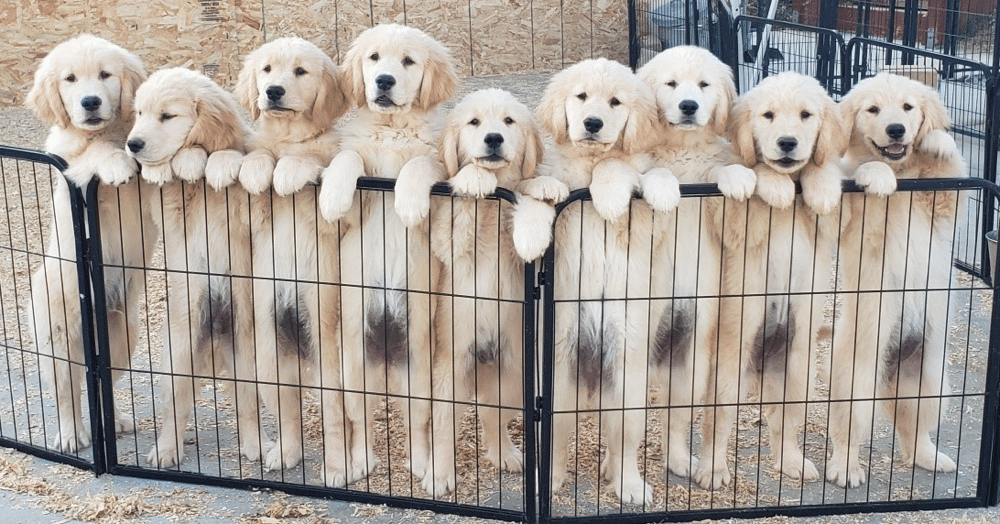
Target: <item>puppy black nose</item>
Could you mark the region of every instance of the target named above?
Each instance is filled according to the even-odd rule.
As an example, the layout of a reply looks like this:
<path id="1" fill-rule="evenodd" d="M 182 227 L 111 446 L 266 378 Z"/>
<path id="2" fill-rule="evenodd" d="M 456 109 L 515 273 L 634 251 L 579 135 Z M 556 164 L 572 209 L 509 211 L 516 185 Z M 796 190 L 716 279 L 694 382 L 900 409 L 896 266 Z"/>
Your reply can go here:
<path id="1" fill-rule="evenodd" d="M 396 83 L 394 76 L 383 74 L 376 77 L 375 82 L 379 90 L 385 91 L 391 89 Z"/>
<path id="2" fill-rule="evenodd" d="M 273 86 L 273 85 L 266 88 L 266 94 L 269 100 L 274 101 L 278 101 L 283 97 L 285 93 L 285 89 L 280 86 Z"/>
<path id="3" fill-rule="evenodd" d="M 603 121 L 598 118 L 589 117 L 584 120 L 584 126 L 587 131 L 591 133 L 595 133 L 599 131 L 603 128 Z"/>
<path id="4" fill-rule="evenodd" d="M 96 96 L 86 96 L 81 101 L 81 105 L 85 110 L 90 111 L 94 111 L 100 108 L 102 104 L 101 99 Z"/>
<path id="5" fill-rule="evenodd" d="M 138 139 L 132 139 L 127 142 L 127 146 L 131 152 L 136 153 L 140 152 L 144 148 L 145 144 L 144 140 Z"/>
<path id="6" fill-rule="evenodd" d="M 684 115 L 689 116 L 694 114 L 698 110 L 699 106 L 697 102 L 692 100 L 682 100 L 679 104 L 679 108 Z"/>
<path id="7" fill-rule="evenodd" d="M 891 124 L 886 127 L 886 134 L 891 138 L 895 140 L 899 140 L 905 135 L 906 129 L 903 124 Z"/>
<path id="8" fill-rule="evenodd" d="M 784 152 L 789 152 L 793 150 L 797 147 L 797 139 L 790 137 L 782 137 L 778 139 L 777 143 L 780 149 Z"/>
<path id="9" fill-rule="evenodd" d="M 484 142 L 488 147 L 492 149 L 496 149 L 502 145 L 504 141 L 504 139 L 502 135 L 498 133 L 488 133 L 484 138 Z"/>

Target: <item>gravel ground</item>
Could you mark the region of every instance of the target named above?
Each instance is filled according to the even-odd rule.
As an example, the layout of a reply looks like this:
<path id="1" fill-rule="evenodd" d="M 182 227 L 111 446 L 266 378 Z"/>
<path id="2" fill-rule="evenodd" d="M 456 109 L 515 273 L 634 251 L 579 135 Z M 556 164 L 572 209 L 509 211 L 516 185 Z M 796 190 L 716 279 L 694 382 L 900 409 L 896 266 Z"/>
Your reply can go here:
<path id="1" fill-rule="evenodd" d="M 8 522 L 240 522 L 268 524 L 278 522 L 320 523 L 358 521 L 376 523 L 390 522 L 471 523 L 476 519 L 366 505 L 297 497 L 274 491 L 246 491 L 198 486 L 107 475 L 95 479 L 92 474 L 68 466 L 56 464 L 4 448 L 0 453 L 0 499 L 8 509 Z M 756 522 L 816 522 L 833 524 L 867 522 L 929 523 L 933 522 L 982 523 L 1000 522 L 1000 508 L 852 515 L 815 518 L 779 518 L 763 519 Z M 42 148 L 47 129 L 25 108 L 0 108 L 0 144 L 37 149 Z M 544 72 L 468 79 L 459 95 L 482 87 L 499 87 L 508 89 L 529 106 L 535 106 L 550 75 Z M 751 417 L 741 422 L 741 431 L 757 432 Z M 585 446 L 597 446 L 592 442 L 580 442 L 580 449 L 592 453 L 599 453 L 596 447 L 589 451 Z M 40 193 L 34 196 L 44 209 L 45 197 Z M 25 232 L 26 237 L 41 238 L 41 232 Z M 157 326 L 149 326 L 146 333 L 159 333 Z M 769 482 L 766 475 L 759 475 L 759 482 Z M 40 214 L 37 222 L 44 223 L 45 214 Z"/>

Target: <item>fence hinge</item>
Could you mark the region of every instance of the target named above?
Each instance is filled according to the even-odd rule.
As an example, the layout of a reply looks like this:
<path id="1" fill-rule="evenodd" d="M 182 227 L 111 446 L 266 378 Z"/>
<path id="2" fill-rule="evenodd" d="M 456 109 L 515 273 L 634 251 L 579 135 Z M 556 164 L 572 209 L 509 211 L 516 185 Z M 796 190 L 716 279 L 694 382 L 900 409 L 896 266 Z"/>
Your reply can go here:
<path id="1" fill-rule="evenodd" d="M 535 423 L 541 421 L 541 411 L 543 407 L 543 397 L 539 396 L 536 396 L 535 399 L 534 413 L 533 415 Z"/>
<path id="2" fill-rule="evenodd" d="M 537 277 L 536 284 L 533 290 L 533 299 L 537 300 L 541 299 L 541 287 L 546 285 L 546 274 L 543 270 L 537 273 Z"/>

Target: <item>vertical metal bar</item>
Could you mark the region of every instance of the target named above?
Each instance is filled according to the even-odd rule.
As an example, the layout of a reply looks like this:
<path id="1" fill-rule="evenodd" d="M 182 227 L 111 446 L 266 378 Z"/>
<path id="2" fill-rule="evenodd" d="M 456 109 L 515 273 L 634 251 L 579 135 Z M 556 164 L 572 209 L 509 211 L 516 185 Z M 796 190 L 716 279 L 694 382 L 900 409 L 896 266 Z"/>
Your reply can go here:
<path id="1" fill-rule="evenodd" d="M 989 344 L 987 362 L 983 410 L 982 447 L 980 451 L 979 472 L 976 495 L 978 499 L 992 506 L 1000 503 L 1000 452 L 1000 432 L 997 427 L 1000 422 L 1000 318 L 997 314 L 1000 309 L 1000 287 L 998 283 L 1000 272 L 993 268 L 993 277 L 992 309 Z M 982 192 L 984 200 L 995 202 L 1000 195 L 996 190 L 988 188 Z"/>
<path id="2" fill-rule="evenodd" d="M 537 445 L 536 440 L 538 419 L 535 415 L 535 388 L 534 371 L 536 340 L 536 300 L 535 289 L 536 271 L 534 262 L 527 262 L 524 267 L 523 338 L 523 392 L 522 396 L 523 438 L 525 462 L 523 472 L 523 506 L 525 522 L 534 521 L 537 516 L 536 481 L 534 473 L 537 467 Z"/>
<path id="3" fill-rule="evenodd" d="M 91 203 L 87 208 L 87 222 L 89 235 L 87 239 L 93 310 L 93 352 L 88 354 L 91 358 L 88 368 L 88 375 L 94 382 L 94 389 L 88 391 L 91 403 L 91 421 L 97 420 L 100 425 L 94 426 L 94 450 L 101 449 L 103 471 L 108 471 L 113 461 L 117 462 L 114 403 L 109 340 L 105 281 L 98 198 L 99 182 L 95 179 L 89 186 L 87 192 L 87 202 Z"/>
<path id="4" fill-rule="evenodd" d="M 86 215 L 96 214 L 97 191 L 99 182 L 95 177 L 87 188 L 87 196 L 85 200 L 80 188 L 66 180 L 69 187 L 76 251 L 76 259 L 81 307 L 81 315 L 80 319 L 86 371 L 85 375 L 92 440 L 92 449 L 95 476 L 108 471 L 104 445 L 103 420 L 101 413 L 101 376 L 99 372 L 95 334 L 94 298 L 98 291 L 90 286 L 89 263 L 94 245 L 88 237 L 88 224 Z M 99 234 L 89 227 L 90 236 L 95 236 Z M 107 323 L 97 322 L 98 330 L 103 325 Z M 103 286 L 100 290 L 103 305 Z M 93 202 L 92 206 L 87 206 L 85 202 Z M 98 257 L 100 247 L 98 242 Z"/>
<path id="5" fill-rule="evenodd" d="M 548 281 L 542 288 L 542 338 L 541 355 L 542 359 L 541 374 L 541 395 L 537 398 L 541 421 L 540 450 L 538 465 L 538 514 L 537 522 L 544 523 L 551 521 L 551 481 L 553 446 L 552 440 L 553 418 L 552 400 L 553 396 L 555 311 L 554 298 L 554 285 L 548 282 L 553 281 L 554 269 L 554 247 L 550 245 L 543 258 L 542 271 Z M 555 220 L 560 218 L 557 212 Z"/>
<path id="6" fill-rule="evenodd" d="M 639 36 L 637 32 L 637 18 L 635 0 L 627 0 L 628 31 L 629 39 L 629 66 L 634 71 L 638 66 L 640 47 Z"/>

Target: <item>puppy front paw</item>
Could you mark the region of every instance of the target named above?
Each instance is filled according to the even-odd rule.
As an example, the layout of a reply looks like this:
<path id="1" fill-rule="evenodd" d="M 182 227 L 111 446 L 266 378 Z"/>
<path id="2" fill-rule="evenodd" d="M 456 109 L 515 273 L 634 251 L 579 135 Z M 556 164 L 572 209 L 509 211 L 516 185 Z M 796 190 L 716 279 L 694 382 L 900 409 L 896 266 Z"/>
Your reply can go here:
<path id="1" fill-rule="evenodd" d="M 276 162 L 272 183 L 274 190 L 278 195 L 285 196 L 293 194 L 314 181 L 320 174 L 320 169 L 311 159 L 304 157 L 283 157 Z"/>
<path id="2" fill-rule="evenodd" d="M 550 205 L 523 194 L 518 200 L 512 214 L 512 236 L 515 250 L 524 261 L 532 261 L 543 255 L 552 241 L 552 226 L 555 219 L 555 209 Z"/>
<path id="3" fill-rule="evenodd" d="M 162 185 L 173 180 L 173 169 L 170 162 L 166 162 L 156 165 L 142 165 L 141 175 L 143 179 L 150 183 L 158 185 Z"/>
<path id="4" fill-rule="evenodd" d="M 795 198 L 795 183 L 787 176 L 776 173 L 758 173 L 755 191 L 758 196 L 767 204 L 772 207 L 779 209 L 785 209 L 791 206 Z"/>
<path id="5" fill-rule="evenodd" d="M 116 150 L 102 163 L 97 168 L 97 173 L 100 180 L 107 185 L 119 185 L 124 183 L 131 179 L 138 171 L 138 166 L 137 162 L 126 154 L 124 150 L 118 151 Z"/>
<path id="6" fill-rule="evenodd" d="M 522 181 L 518 186 L 518 192 L 540 201 L 548 202 L 552 204 L 557 204 L 565 200 L 569 195 L 569 190 L 566 184 L 559 180 L 551 176 L 538 176 Z"/>
<path id="7" fill-rule="evenodd" d="M 719 189 L 724 196 L 740 201 L 746 200 L 753 195 L 757 181 L 757 175 L 753 170 L 742 165 L 734 164 L 719 168 L 716 182 Z"/>
<path id="8" fill-rule="evenodd" d="M 885 197 L 895 193 L 897 186 L 897 181 L 894 172 L 890 166 L 883 162 L 879 161 L 871 161 L 861 165 L 856 169 L 853 177 L 856 184 L 864 189 L 867 194 L 880 197 Z"/>
<path id="9" fill-rule="evenodd" d="M 454 195 L 459 196 L 478 198 L 483 198 L 495 192 L 497 185 L 497 180 L 495 174 L 487 170 L 471 164 L 469 164 L 459 170 L 457 174 L 448 181 Z"/>
<path id="10" fill-rule="evenodd" d="M 217 190 L 220 190 L 234 183 L 239 177 L 240 167 L 243 160 L 243 154 L 235 150 L 223 150 L 212 153 L 208 158 L 205 167 L 205 174 L 206 180 L 211 187 Z"/>
<path id="11" fill-rule="evenodd" d="M 927 133 L 920 145 L 920 152 L 936 159 L 946 159 L 958 154 L 958 147 L 953 137 L 948 133 L 940 129 L 936 129 Z"/>
<path id="12" fill-rule="evenodd" d="M 833 211 L 840 203 L 842 195 L 842 183 L 840 171 L 826 168 L 820 169 L 807 173 L 801 178 L 803 201 L 814 212 L 819 215 L 824 215 Z"/>
<path id="13" fill-rule="evenodd" d="M 418 225 L 428 216 L 430 208 L 430 197 L 429 192 L 421 191 L 410 191 L 402 190 L 397 182 L 395 194 L 394 206 L 395 210 L 405 227 L 410 228 Z"/>
<path id="14" fill-rule="evenodd" d="M 656 211 L 666 213 L 675 209 L 679 203 L 681 196 L 678 182 L 672 172 L 664 168 L 657 168 L 649 171 L 644 175 L 640 177 L 640 182 L 643 199 Z"/>
<path id="15" fill-rule="evenodd" d="M 246 190 L 252 194 L 261 194 L 270 187 L 275 167 L 275 161 L 270 154 L 261 152 L 253 152 L 244 157 L 243 161 L 240 167 L 238 178 L 241 184 Z"/>
<path id="16" fill-rule="evenodd" d="M 183 180 L 192 182 L 198 180 L 204 175 L 208 158 L 206 151 L 200 147 L 187 147 L 179 150 L 170 161 L 170 165 L 173 170 L 175 176 Z"/>

